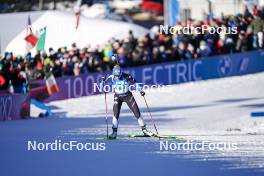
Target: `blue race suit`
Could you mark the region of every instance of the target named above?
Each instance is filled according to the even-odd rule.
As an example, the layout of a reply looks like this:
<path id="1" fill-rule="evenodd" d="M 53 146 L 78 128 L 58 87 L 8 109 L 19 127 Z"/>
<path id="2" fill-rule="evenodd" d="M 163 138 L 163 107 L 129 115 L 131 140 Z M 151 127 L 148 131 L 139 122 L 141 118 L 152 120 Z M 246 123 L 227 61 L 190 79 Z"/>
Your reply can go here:
<path id="1" fill-rule="evenodd" d="M 122 72 L 120 76 L 116 76 L 110 75 L 105 81 L 106 85 L 107 84 L 109 80 L 110 80 L 115 93 L 114 97 L 114 101 L 113 110 L 115 118 L 118 120 L 120 112 L 121 107 L 123 102 L 125 102 L 134 114 L 137 119 L 140 118 L 141 114 L 137 104 L 132 94 L 129 90 L 129 86 L 136 83 L 136 80 L 130 75 Z"/>

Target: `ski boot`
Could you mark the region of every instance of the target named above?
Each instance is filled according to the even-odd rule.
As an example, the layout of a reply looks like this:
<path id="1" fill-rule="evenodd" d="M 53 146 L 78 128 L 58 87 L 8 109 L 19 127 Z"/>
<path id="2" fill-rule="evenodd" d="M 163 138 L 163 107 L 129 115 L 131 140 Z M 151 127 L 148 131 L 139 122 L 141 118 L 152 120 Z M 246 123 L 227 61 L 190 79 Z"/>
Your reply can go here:
<path id="1" fill-rule="evenodd" d="M 48 109 L 45 113 L 41 112 L 39 115 L 40 119 L 41 118 L 47 117 L 52 115 L 51 111 L 49 110 Z"/>
<path id="2" fill-rule="evenodd" d="M 145 125 L 141 127 L 142 129 L 142 131 L 145 136 L 149 136 L 150 137 L 155 135 L 153 132 L 149 131 L 146 127 L 146 125 Z"/>
<path id="3" fill-rule="evenodd" d="M 117 128 L 112 128 L 113 130 L 112 134 L 107 138 L 111 139 L 116 139 L 117 137 Z"/>

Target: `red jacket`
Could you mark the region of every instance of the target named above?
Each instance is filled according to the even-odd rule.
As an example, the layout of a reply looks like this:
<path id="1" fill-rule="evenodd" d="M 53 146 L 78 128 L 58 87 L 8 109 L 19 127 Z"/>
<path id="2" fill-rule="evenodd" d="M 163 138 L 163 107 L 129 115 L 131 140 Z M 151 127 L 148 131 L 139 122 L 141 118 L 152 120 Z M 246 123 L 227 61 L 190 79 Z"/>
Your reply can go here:
<path id="1" fill-rule="evenodd" d="M 1 88 L 4 84 L 5 85 L 6 80 L 5 79 L 0 73 L 0 86 Z"/>

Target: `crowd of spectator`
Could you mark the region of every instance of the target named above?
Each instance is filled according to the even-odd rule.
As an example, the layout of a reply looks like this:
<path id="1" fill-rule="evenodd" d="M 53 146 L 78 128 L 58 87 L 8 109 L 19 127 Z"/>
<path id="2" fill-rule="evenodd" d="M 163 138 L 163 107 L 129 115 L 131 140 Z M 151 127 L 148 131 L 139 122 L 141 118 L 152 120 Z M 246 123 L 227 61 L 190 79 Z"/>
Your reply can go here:
<path id="1" fill-rule="evenodd" d="M 173 35 L 165 35 L 157 33 L 152 37 L 148 34 L 141 38 L 135 38 L 132 31 L 129 31 L 128 37 L 122 40 L 112 38 L 103 46 L 95 48 L 78 48 L 76 44 L 72 44 L 71 48 L 62 47 L 57 50 L 51 48 L 46 52 L 39 52 L 33 56 L 29 52 L 24 56 L 14 56 L 11 52 L 7 52 L 0 60 L 0 90 L 8 89 L 11 83 L 17 92 L 21 91 L 28 84 L 29 80 L 39 80 L 44 78 L 46 73 L 52 71 L 55 77 L 74 75 L 78 75 L 89 72 L 97 72 L 110 70 L 115 63 L 111 56 L 116 53 L 119 55 L 119 64 L 123 67 L 137 66 L 147 64 L 151 64 L 170 61 L 176 61 L 192 59 L 198 59 L 209 56 L 242 52 L 256 49 L 263 48 L 264 18 L 264 8 L 261 9 L 256 7 L 252 13 L 247 8 L 244 13 L 233 16 L 223 16 L 220 18 L 209 17 L 206 21 L 196 21 L 191 19 L 187 22 L 176 24 L 183 26 L 191 23 L 195 26 L 201 26 L 205 24 L 215 27 L 223 26 L 228 27 L 237 27 L 239 33 L 235 34 L 226 34 L 218 33 L 212 34 L 208 33 L 200 34 L 184 34 L 180 33 Z"/>

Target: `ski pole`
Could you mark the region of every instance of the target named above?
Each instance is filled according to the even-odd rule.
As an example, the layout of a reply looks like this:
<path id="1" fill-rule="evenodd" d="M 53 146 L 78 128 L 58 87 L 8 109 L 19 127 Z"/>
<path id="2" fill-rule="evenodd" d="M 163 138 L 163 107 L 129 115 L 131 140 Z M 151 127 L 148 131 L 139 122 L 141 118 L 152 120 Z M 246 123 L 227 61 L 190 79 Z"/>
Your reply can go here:
<path id="1" fill-rule="evenodd" d="M 105 121 L 107 129 L 107 139 L 109 135 L 108 134 L 108 112 L 107 101 L 106 92 L 104 92 L 105 97 L 104 95 L 105 99 Z"/>
<path id="2" fill-rule="evenodd" d="M 158 131 L 152 116 L 150 109 L 146 100 L 145 96 L 143 96 L 145 103 L 149 113 L 151 120 L 156 131 L 157 135 L 159 135 Z"/>

